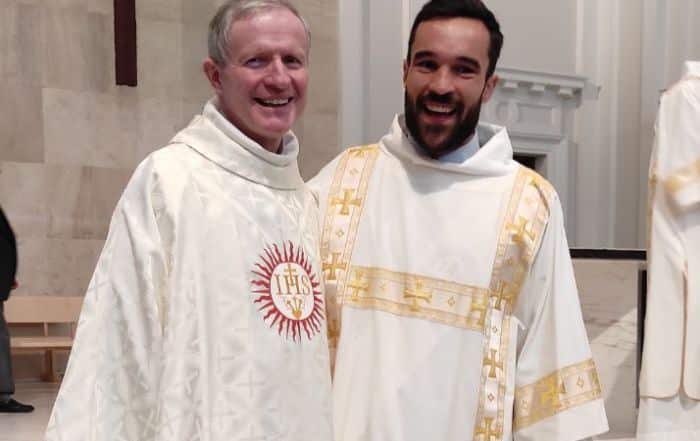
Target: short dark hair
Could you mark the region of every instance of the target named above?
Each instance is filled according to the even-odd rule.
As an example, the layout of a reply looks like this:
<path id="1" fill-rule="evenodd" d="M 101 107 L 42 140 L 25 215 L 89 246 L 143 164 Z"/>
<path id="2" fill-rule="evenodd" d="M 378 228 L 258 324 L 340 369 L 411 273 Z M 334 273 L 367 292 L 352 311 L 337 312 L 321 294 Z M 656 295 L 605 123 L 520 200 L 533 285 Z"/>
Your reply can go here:
<path id="1" fill-rule="evenodd" d="M 463 18 L 470 18 L 478 20 L 482 22 L 488 30 L 490 35 L 489 58 L 489 65 L 487 73 L 487 78 L 493 75 L 503 44 L 504 37 L 500 30 L 500 26 L 494 14 L 486 6 L 481 0 L 432 0 L 424 5 L 416 17 L 412 26 L 408 45 L 407 62 L 410 63 L 411 59 L 411 52 L 418 26 L 423 22 L 436 19 Z"/>

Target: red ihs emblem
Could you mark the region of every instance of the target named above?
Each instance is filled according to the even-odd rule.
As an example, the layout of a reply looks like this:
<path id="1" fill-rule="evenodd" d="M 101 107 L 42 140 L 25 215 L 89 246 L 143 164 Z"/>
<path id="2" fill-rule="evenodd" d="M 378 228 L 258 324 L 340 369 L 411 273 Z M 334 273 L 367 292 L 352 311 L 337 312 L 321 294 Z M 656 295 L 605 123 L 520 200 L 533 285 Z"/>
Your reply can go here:
<path id="1" fill-rule="evenodd" d="M 265 313 L 264 319 L 272 327 L 276 325 L 279 334 L 296 341 L 301 341 L 302 330 L 309 340 L 322 329 L 322 323 L 324 319 L 322 294 L 319 289 L 320 285 L 302 248 L 296 247 L 291 242 L 282 246 L 282 250 L 276 245 L 266 248 L 259 262 L 255 264 L 256 269 L 252 271 L 258 278 L 252 281 L 252 285 L 257 288 L 252 291 L 260 295 L 254 302 L 261 305 L 259 310 Z"/>

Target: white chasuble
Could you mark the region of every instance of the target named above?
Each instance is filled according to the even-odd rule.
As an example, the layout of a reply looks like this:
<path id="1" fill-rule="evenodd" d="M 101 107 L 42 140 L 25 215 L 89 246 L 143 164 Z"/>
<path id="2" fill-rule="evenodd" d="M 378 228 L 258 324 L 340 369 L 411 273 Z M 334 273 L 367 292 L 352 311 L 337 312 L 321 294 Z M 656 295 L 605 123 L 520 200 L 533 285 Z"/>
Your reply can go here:
<path id="1" fill-rule="evenodd" d="M 69 364 L 47 428 L 46 441 L 328 441 L 332 440 L 331 412 L 331 381 L 319 245 L 317 204 L 302 181 L 297 168 L 298 143 L 291 131 L 285 136 L 281 155 L 269 153 L 230 124 L 210 101 L 199 115 L 164 148 L 151 154 L 136 170 L 114 212 L 106 242 L 86 295 Z"/>
<path id="2" fill-rule="evenodd" d="M 390 133 L 377 145 L 349 149 L 330 164 L 309 184 L 320 196 L 321 212 L 324 216 L 321 245 L 328 309 L 329 337 L 334 355 L 334 424 L 336 441 L 488 441 L 515 440 L 558 441 L 579 439 L 608 430 L 599 381 L 585 333 L 557 194 L 543 178 L 513 161 L 511 144 L 505 129 L 484 125 L 479 126 L 479 138 L 484 143 L 477 153 L 459 165 L 427 159 L 417 152 L 396 118 Z"/>
<path id="3" fill-rule="evenodd" d="M 641 398 L 638 426 L 638 439 L 652 441 L 700 440 L 700 62 L 687 62 L 683 79 L 667 90 L 662 97 L 657 119 L 655 143 L 650 165 L 650 219 L 648 287 L 640 392 Z"/>

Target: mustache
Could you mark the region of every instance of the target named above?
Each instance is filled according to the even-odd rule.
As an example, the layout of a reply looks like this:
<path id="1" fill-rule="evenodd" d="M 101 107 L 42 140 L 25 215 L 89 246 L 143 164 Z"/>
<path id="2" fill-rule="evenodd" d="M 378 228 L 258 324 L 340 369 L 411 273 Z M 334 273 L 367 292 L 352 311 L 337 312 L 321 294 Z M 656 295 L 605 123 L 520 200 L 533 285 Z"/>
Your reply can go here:
<path id="1" fill-rule="evenodd" d="M 419 108 L 425 108 L 426 101 L 429 101 L 441 104 L 454 104 L 457 108 L 459 112 L 464 109 L 464 104 L 456 99 L 454 93 L 438 94 L 433 92 L 429 92 L 417 98 L 417 104 Z"/>

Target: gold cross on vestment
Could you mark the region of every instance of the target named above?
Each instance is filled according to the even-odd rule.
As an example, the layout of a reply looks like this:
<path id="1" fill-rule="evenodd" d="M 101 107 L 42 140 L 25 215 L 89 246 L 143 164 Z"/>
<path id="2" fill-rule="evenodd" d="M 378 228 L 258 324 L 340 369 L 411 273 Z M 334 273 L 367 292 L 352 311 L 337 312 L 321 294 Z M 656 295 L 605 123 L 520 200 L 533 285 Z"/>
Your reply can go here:
<path id="1" fill-rule="evenodd" d="M 491 348 L 490 352 L 492 357 L 487 357 L 484 361 L 484 365 L 490 367 L 488 376 L 491 378 L 496 378 L 497 369 L 503 370 L 503 362 L 497 362 L 497 350 Z"/>
<path id="2" fill-rule="evenodd" d="M 540 402 L 542 406 L 547 406 L 555 409 L 560 407 L 561 403 L 560 399 L 560 395 L 566 394 L 565 384 L 561 383 L 560 385 L 557 377 L 553 377 L 546 384 L 546 388 L 542 393 L 540 398 Z"/>
<path id="3" fill-rule="evenodd" d="M 492 417 L 485 417 L 483 425 L 478 428 L 475 433 L 476 441 L 492 441 L 492 439 L 499 439 L 502 434 L 500 429 L 491 427 L 493 426 L 494 418 Z"/>
<path id="4" fill-rule="evenodd" d="M 334 197 L 331 201 L 331 206 L 335 206 L 340 205 L 341 207 L 339 214 L 343 216 L 346 216 L 350 214 L 350 206 L 359 207 L 362 201 L 361 197 L 353 199 L 354 189 L 343 189 L 344 194 L 343 198 Z"/>
<path id="5" fill-rule="evenodd" d="M 419 300 L 423 300 L 425 303 L 430 304 L 432 300 L 433 293 L 424 289 L 424 285 L 422 280 L 418 279 L 415 283 L 415 289 L 404 288 L 403 297 L 408 300 L 411 300 L 410 308 L 414 311 L 419 311 L 420 309 Z"/>
<path id="6" fill-rule="evenodd" d="M 486 316 L 488 307 L 488 301 L 486 297 L 480 297 L 478 302 L 475 297 L 472 301 L 470 309 L 470 315 L 476 314 L 477 318 L 477 322 L 476 322 L 479 327 L 483 327 L 485 323 Z"/>
<path id="7" fill-rule="evenodd" d="M 348 286 L 351 291 L 351 299 L 357 299 L 361 292 L 367 292 L 369 287 L 368 283 L 366 281 L 364 271 L 359 270 L 355 270 L 353 279 Z"/>
<path id="8" fill-rule="evenodd" d="M 512 292 L 506 283 L 502 282 L 498 282 L 498 287 L 494 293 L 493 292 L 492 298 L 496 298 L 495 309 L 500 310 L 504 310 L 503 303 L 505 301 L 507 305 L 511 305 L 515 297 L 515 293 Z"/>
<path id="9" fill-rule="evenodd" d="M 507 230 L 511 232 L 513 236 L 513 241 L 521 245 L 526 245 L 535 241 L 535 232 L 530 228 L 528 228 L 530 223 L 528 219 L 520 215 L 517 224 L 509 223 L 507 226 Z"/>
<path id="10" fill-rule="evenodd" d="M 336 271 L 339 270 L 347 270 L 347 264 L 345 263 L 339 262 L 340 257 L 340 253 L 332 253 L 331 256 L 330 262 L 324 263 L 323 262 L 322 269 L 324 272 L 329 271 L 327 279 L 328 281 L 337 280 L 337 276 Z"/>

